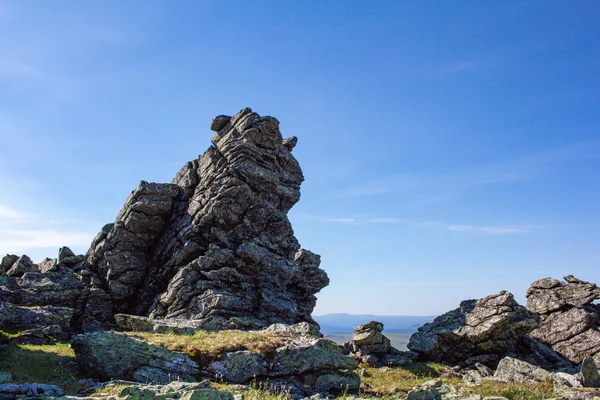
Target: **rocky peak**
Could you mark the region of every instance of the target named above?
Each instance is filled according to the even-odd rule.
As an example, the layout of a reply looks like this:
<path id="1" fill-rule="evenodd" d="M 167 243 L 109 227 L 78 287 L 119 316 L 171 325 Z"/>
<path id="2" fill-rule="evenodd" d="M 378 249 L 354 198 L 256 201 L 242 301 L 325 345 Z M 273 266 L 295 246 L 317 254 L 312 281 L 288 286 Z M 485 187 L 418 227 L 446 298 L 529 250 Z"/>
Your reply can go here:
<path id="1" fill-rule="evenodd" d="M 158 318 L 182 318 L 204 321 L 204 326 L 212 328 L 259 328 L 275 323 L 314 322 L 310 316 L 316 301 L 315 293 L 328 284 L 327 274 L 319 268 L 320 257 L 300 247 L 286 214 L 300 198 L 300 185 L 304 179 L 299 164 L 290 152 L 297 142 L 296 138 L 283 139 L 277 118 L 260 116 L 247 107 L 232 117 L 222 115 L 213 119 L 210 129 L 216 132 L 212 138 L 212 146 L 196 160 L 186 163 L 170 184 L 141 182 L 129 197 L 114 223 L 106 226 L 95 238 L 86 258 L 89 270 L 97 277 L 95 291 L 83 306 L 82 315 L 89 315 L 89 305 L 108 298 L 113 314 L 118 312 Z"/>

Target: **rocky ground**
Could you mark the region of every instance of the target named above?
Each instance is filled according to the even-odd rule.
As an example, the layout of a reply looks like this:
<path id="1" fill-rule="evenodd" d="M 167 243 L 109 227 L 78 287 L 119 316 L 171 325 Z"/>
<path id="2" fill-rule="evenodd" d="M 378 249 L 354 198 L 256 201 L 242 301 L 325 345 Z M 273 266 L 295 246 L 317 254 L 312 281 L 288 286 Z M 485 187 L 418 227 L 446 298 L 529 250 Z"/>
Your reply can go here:
<path id="1" fill-rule="evenodd" d="M 341 345 L 323 338 L 311 314 L 316 302 L 315 294 L 330 282 L 317 255 L 300 247 L 286 214 L 299 199 L 302 171 L 291 153 L 298 139 L 282 137 L 277 120 L 245 109 L 232 117 L 218 116 L 211 123 L 213 145 L 196 160 L 186 163 L 170 184 L 141 182 L 128 198 L 114 222 L 101 229 L 85 255 L 76 255 L 67 246 L 59 249 L 58 256 L 35 263 L 25 255 L 6 255 L 0 261 L 0 399 L 95 397 L 126 399 L 396 398 L 414 400 L 478 400 L 558 398 L 583 399 L 598 397 L 600 350 L 600 288 L 569 275 L 562 281 L 547 277 L 533 283 L 527 292 L 527 306 L 518 305 L 512 294 L 504 291 L 476 300 L 464 300 L 458 308 L 419 328 L 411 337 L 406 352 L 394 348 L 383 332 L 383 324 L 373 321 L 356 328 L 352 341 Z"/>

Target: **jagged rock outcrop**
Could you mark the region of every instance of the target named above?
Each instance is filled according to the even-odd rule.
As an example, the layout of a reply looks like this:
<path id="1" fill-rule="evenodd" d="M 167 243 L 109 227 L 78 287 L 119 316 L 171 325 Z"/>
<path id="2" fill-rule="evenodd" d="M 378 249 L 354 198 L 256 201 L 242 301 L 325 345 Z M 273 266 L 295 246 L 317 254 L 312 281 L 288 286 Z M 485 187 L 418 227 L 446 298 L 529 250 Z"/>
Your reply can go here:
<path id="1" fill-rule="evenodd" d="M 113 332 L 93 332 L 73 337 L 72 345 L 77 357 L 77 361 L 82 371 L 86 371 L 87 375 L 103 380 L 118 379 L 131 380 L 143 383 L 159 383 L 164 384 L 178 380 L 194 382 L 200 371 L 198 366 L 187 354 L 168 350 L 129 336 L 124 334 Z"/>
<path id="2" fill-rule="evenodd" d="M 273 117 L 262 117 L 246 108 L 233 117 L 221 116 L 214 119 L 210 128 L 217 132 L 212 139 L 213 145 L 199 158 L 185 165 L 170 184 L 141 182 L 129 197 L 114 223 L 104 227 L 94 240 L 86 258 L 86 265 L 95 280 L 91 284 L 104 303 L 109 299 L 111 312 L 170 319 L 175 318 L 202 321 L 204 328 L 259 328 L 275 323 L 314 322 L 310 316 L 316 301 L 315 293 L 328 284 L 327 274 L 319 268 L 320 256 L 301 249 L 286 214 L 299 199 L 303 175 L 298 163 L 291 153 L 296 139 L 284 140 L 279 130 L 279 122 Z M 81 307 L 82 327 L 93 329 L 95 322 L 107 323 L 106 316 L 89 317 L 96 298 L 90 298 Z"/>
<path id="3" fill-rule="evenodd" d="M 583 281 L 571 276 L 566 276 L 564 282 L 551 278 L 545 278 L 534 282 L 527 291 L 527 308 L 539 314 L 541 321 L 541 325 L 529 334 L 534 338 L 549 344 L 554 350 L 564 357 L 575 363 L 581 363 L 585 357 L 589 356 L 593 357 L 596 363 L 600 364 L 600 307 L 593 302 L 600 299 L 600 289 L 595 284 Z"/>
<path id="4" fill-rule="evenodd" d="M 474 363 L 487 357 L 487 362 L 492 364 L 508 353 L 514 352 L 517 348 L 520 339 L 531 331 L 539 326 L 539 317 L 516 302 L 511 293 L 503 291 L 499 293 L 477 300 L 469 300 L 461 302 L 460 307 L 438 317 L 432 322 L 421 327 L 411 337 L 408 344 L 409 349 L 418 353 L 422 359 L 452 363 Z"/>
<path id="5" fill-rule="evenodd" d="M 399 351 L 392 346 L 389 338 L 382 334 L 384 325 L 380 322 L 376 321 L 371 321 L 365 324 L 355 327 L 352 341 L 342 345 L 342 348 L 354 358 L 375 367 L 407 365 L 412 363 L 412 361 L 407 353 Z"/>

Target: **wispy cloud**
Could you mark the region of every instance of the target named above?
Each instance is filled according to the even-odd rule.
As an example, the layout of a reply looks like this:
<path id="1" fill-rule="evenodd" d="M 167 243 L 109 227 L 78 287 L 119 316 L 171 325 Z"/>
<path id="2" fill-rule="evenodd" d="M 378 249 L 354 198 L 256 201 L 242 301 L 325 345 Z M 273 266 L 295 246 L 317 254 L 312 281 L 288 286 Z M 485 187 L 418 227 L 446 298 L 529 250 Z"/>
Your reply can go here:
<path id="1" fill-rule="evenodd" d="M 42 258 L 48 254 L 48 249 L 53 247 L 56 251 L 59 247 L 66 246 L 85 249 L 89 246 L 95 234 L 91 229 L 81 228 L 81 220 L 78 224 L 72 220 L 68 220 L 75 225 L 65 224 L 63 220 L 50 218 L 46 216 L 17 209 L 10 205 L 0 204 L 0 254 L 14 253 L 21 254 L 27 254 L 35 258 Z"/>
<path id="2" fill-rule="evenodd" d="M 390 224 L 397 224 L 407 222 L 403 219 L 397 218 L 367 218 L 365 221 L 368 223 Z"/>
<path id="3" fill-rule="evenodd" d="M 409 174 L 389 176 L 361 183 L 340 192 L 338 197 L 347 198 L 370 196 L 404 192 L 419 192 L 423 194 L 425 199 L 433 201 L 446 201 L 455 197 L 472 187 L 480 185 L 498 184 L 531 180 L 541 176 L 557 164 L 600 158 L 600 140 L 577 143 L 564 147 L 533 153 L 504 162 L 458 170 L 450 173 L 420 175 L 416 174 Z"/>
<path id="4" fill-rule="evenodd" d="M 450 224 L 444 226 L 447 230 L 459 232 L 493 235 L 521 234 L 526 234 L 532 231 L 524 228 L 511 227 L 499 226 L 484 226 L 462 225 Z"/>
<path id="5" fill-rule="evenodd" d="M 520 235 L 533 233 L 541 231 L 543 227 L 531 225 L 478 225 L 466 224 L 448 223 L 433 221 L 422 221 L 391 217 L 372 217 L 368 218 L 348 217 L 325 217 L 304 215 L 301 217 L 305 220 L 316 222 L 337 223 L 354 225 L 379 224 L 387 225 L 392 224 L 400 224 L 419 229 L 432 229 L 480 235 Z"/>
<path id="6" fill-rule="evenodd" d="M 15 220 L 22 221 L 27 219 L 30 215 L 30 214 L 19 211 L 13 208 L 3 204 L 0 204 L 0 221 L 6 220 L 10 220 L 15 221 Z"/>
<path id="7" fill-rule="evenodd" d="M 323 222 L 346 223 L 353 223 L 358 221 L 354 218 L 337 218 L 327 217 L 323 217 L 318 219 Z"/>

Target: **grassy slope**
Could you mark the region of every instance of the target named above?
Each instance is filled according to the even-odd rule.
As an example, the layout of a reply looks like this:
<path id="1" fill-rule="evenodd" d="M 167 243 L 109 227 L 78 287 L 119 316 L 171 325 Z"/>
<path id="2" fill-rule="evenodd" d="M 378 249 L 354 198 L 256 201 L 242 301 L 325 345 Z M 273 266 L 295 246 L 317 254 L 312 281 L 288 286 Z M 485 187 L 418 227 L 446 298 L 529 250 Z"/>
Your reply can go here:
<path id="1" fill-rule="evenodd" d="M 82 387 L 76 382 L 78 378 L 75 363 L 75 355 L 68 343 L 59 342 L 49 345 L 21 345 L 11 344 L 0 349 L 0 370 L 12 373 L 15 383 L 32 382 L 54 384 L 62 388 L 69 394 L 78 394 Z M 188 352 L 197 356 L 216 358 L 222 352 L 248 349 L 263 354 L 268 354 L 286 341 L 287 337 L 283 335 L 254 333 L 238 331 L 223 331 L 221 332 L 198 332 L 193 335 L 134 333 L 129 334 L 144 340 L 175 350 Z M 378 369 L 362 366 L 365 371 L 362 381 L 360 394 L 366 397 L 376 397 L 384 399 L 396 398 L 412 388 L 440 375 L 444 367 L 438 364 L 418 363 L 406 368 Z M 478 387 L 464 388 L 467 392 L 489 396 L 493 395 L 506 397 L 512 400 L 535 400 L 552 397 L 552 383 L 530 384 L 506 384 L 490 382 Z M 256 398 L 268 400 L 286 399 L 285 394 L 271 394 L 263 390 L 255 383 L 247 390 L 242 390 L 223 383 L 212 383 L 219 389 L 245 394 L 250 398 Z M 108 387 L 95 393 L 99 397 L 119 393 L 122 387 Z M 463 387 L 462 380 L 455 378 L 444 378 L 444 380 L 458 388 Z"/>

